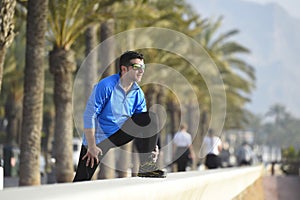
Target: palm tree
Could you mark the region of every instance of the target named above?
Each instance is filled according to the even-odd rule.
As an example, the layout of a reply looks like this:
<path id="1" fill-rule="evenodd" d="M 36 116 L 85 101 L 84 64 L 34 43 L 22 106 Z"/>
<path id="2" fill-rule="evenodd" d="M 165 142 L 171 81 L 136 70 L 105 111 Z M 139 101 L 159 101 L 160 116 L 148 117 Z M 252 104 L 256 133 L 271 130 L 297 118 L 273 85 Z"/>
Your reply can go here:
<path id="1" fill-rule="evenodd" d="M 227 101 L 227 116 L 225 120 L 225 128 L 236 128 L 240 127 L 242 123 L 245 119 L 245 111 L 243 107 L 250 99 L 244 94 L 250 94 L 254 87 L 254 83 L 255 77 L 254 72 L 254 68 L 238 57 L 237 54 L 247 54 L 251 52 L 248 49 L 241 45 L 236 42 L 230 41 L 226 41 L 231 37 L 237 34 L 239 30 L 232 30 L 221 34 L 216 37 L 218 31 L 222 23 L 222 19 L 221 17 L 216 21 L 210 22 L 208 26 L 197 38 L 201 43 L 204 47 L 217 66 L 222 77 L 224 83 Z"/>
<path id="2" fill-rule="evenodd" d="M 22 111 L 23 89 L 24 66 L 25 60 L 25 37 L 26 27 L 24 24 L 25 19 L 18 16 L 18 9 L 16 9 L 16 25 L 15 29 L 18 34 L 14 38 L 14 40 L 7 52 L 5 61 L 4 66 L 2 86 L 1 96 L 2 94 L 1 103 L 5 108 L 5 118 L 7 119 L 8 123 L 6 130 L 7 139 L 6 140 L 6 144 L 11 145 L 19 145 L 19 139 L 21 127 Z"/>
<path id="3" fill-rule="evenodd" d="M 269 110 L 266 114 L 266 116 L 272 116 L 270 117 L 274 116 L 275 118 L 275 124 L 278 125 L 279 125 L 281 120 L 285 118 L 285 117 L 289 115 L 288 114 L 284 105 L 279 104 L 275 104 L 271 106 Z"/>
<path id="4" fill-rule="evenodd" d="M 21 146 L 20 165 L 20 178 L 19 183 L 21 186 L 26 185 L 40 185 L 40 172 L 39 168 L 40 158 L 40 147 L 42 123 L 43 107 L 44 76 L 44 70 L 45 40 L 45 36 L 47 25 L 47 21 L 48 1 L 42 0 L 37 1 L 29 0 L 28 3 L 27 28 L 26 36 L 27 40 L 26 45 L 26 64 L 25 71 L 24 92 L 23 109 L 22 132 Z"/>
<path id="5" fill-rule="evenodd" d="M 6 50 L 11 44 L 14 38 L 14 16 L 16 1 L 14 0 L 1 0 L 0 5 L 0 93 L 1 91 L 2 80 L 3 74 L 3 69 L 6 52 Z"/>
<path id="6" fill-rule="evenodd" d="M 11 46 L 7 51 L 3 76 L 4 74 L 1 96 L 0 103 L 1 101 L 1 110 L 4 111 L 5 116 L 1 116 L 7 119 L 5 146 L 3 148 L 10 149 L 11 147 L 18 148 L 20 143 L 21 128 L 22 118 L 22 111 L 23 89 L 23 78 L 25 58 L 25 28 L 24 24 L 19 27 L 15 29 L 20 33 L 16 36 L 14 41 Z M 5 173 L 11 175 L 8 169 Z M 5 162 L 6 165 L 9 165 L 9 162 Z"/>
<path id="7" fill-rule="evenodd" d="M 73 73 L 76 69 L 75 54 L 71 47 L 79 36 L 92 24 L 100 21 L 105 18 L 98 14 L 104 6 L 108 6 L 114 2 L 110 0 L 100 2 L 96 0 L 79 0 L 73 1 L 69 0 L 65 1 L 54 0 L 50 2 L 50 13 L 49 18 L 50 26 L 49 41 L 53 44 L 53 48 L 50 54 L 50 70 L 54 77 L 54 93 L 55 115 L 55 138 L 56 176 L 58 182 L 70 182 L 73 178 L 72 151 L 73 123 L 72 114 L 72 97 Z"/>
<path id="8" fill-rule="evenodd" d="M 100 30 L 100 39 L 102 43 L 99 50 L 99 55 L 101 66 L 101 73 L 103 70 L 102 78 L 106 77 L 113 74 L 118 70 L 115 62 L 110 63 L 116 56 L 115 46 L 116 46 L 113 39 L 107 40 L 108 38 L 113 36 L 115 32 L 115 19 L 111 18 L 104 21 L 106 22 L 101 23 Z M 110 167 L 116 165 L 115 158 L 115 149 L 111 149 L 105 159 L 105 164 L 101 163 L 99 166 L 100 170 L 98 174 L 98 179 L 104 179 L 115 178 L 115 171 L 117 171 L 118 175 L 121 178 L 127 176 L 127 170 L 130 165 L 130 160 L 125 152 L 125 155 L 122 150 L 120 153 L 120 156 L 117 163 L 121 163 L 121 165 L 117 166 L 117 170 L 115 170 L 115 166 L 114 168 Z M 129 146 L 125 145 L 120 148 L 123 149 Z M 127 169 L 125 170 L 119 170 L 121 169 Z M 105 165 L 108 164 L 109 166 Z"/>
<path id="9" fill-rule="evenodd" d="M 102 43 L 101 48 L 99 53 L 100 57 L 101 65 L 103 69 L 107 68 L 106 69 L 104 72 L 102 77 L 104 78 L 105 77 L 113 74 L 116 73 L 116 68 L 114 63 L 109 63 L 114 57 L 115 59 L 115 45 L 113 40 L 109 40 L 104 43 Z M 101 42 L 102 42 L 109 38 L 113 36 L 115 32 L 115 20 L 113 19 L 109 19 L 107 20 L 101 24 L 100 31 L 100 36 Z"/>
<path id="10" fill-rule="evenodd" d="M 87 66 L 89 66 L 86 71 L 86 79 L 84 80 L 85 84 L 85 88 L 88 88 L 84 91 L 86 92 L 84 102 L 86 102 L 87 101 L 92 89 L 98 78 L 97 76 L 97 72 L 98 62 L 97 63 L 98 57 L 98 49 L 95 49 L 97 44 L 98 44 L 97 33 L 98 29 L 98 25 L 92 25 L 86 30 L 85 37 L 85 41 L 86 45 L 85 55 L 89 57 Z M 91 51 L 95 50 L 94 51 L 94 52 Z"/>

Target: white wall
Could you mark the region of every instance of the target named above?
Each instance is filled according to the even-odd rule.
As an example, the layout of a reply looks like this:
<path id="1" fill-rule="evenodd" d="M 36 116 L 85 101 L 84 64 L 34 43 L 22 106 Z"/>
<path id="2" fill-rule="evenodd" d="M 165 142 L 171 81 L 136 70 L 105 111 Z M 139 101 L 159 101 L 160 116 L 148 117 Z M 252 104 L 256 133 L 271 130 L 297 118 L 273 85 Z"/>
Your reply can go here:
<path id="1" fill-rule="evenodd" d="M 3 167 L 0 166 L 0 190 L 3 190 L 4 178 L 4 174 Z"/>
<path id="2" fill-rule="evenodd" d="M 117 179 L 91 181 L 87 182 L 76 183 L 56 184 L 52 185 L 24 187 L 11 189 L 9 188 L 0 192 L 0 199 L 10 200 L 19 199 L 23 197 L 32 200 L 58 200 L 73 199 L 71 200 L 94 199 L 109 200 L 116 199 L 129 200 L 142 199 L 161 200 L 159 199 L 174 200 L 191 200 L 195 199 L 199 200 L 216 199 L 229 200 L 236 196 L 253 183 L 261 176 L 262 169 L 261 165 L 256 167 L 232 168 L 224 169 L 201 171 L 195 171 L 176 173 L 169 173 L 166 179 L 158 178 L 141 178 L 137 177 Z"/>

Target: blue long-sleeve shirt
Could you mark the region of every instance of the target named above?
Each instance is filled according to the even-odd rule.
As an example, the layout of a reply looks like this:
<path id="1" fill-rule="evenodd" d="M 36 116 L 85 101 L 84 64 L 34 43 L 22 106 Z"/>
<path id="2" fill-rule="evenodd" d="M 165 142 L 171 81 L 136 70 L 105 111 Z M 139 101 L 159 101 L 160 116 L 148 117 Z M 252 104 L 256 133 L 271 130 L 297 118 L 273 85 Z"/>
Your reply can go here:
<path id="1" fill-rule="evenodd" d="M 137 83 L 135 81 L 127 95 L 120 85 L 120 74 L 115 74 L 103 79 L 95 86 L 91 95 L 88 100 L 84 114 L 83 113 L 84 128 L 95 128 L 95 135 L 96 145 L 102 141 L 118 131 L 128 118 L 132 116 L 135 113 L 147 112 L 145 97 L 143 92 Z M 87 141 L 83 133 L 83 144 L 87 146 Z"/>

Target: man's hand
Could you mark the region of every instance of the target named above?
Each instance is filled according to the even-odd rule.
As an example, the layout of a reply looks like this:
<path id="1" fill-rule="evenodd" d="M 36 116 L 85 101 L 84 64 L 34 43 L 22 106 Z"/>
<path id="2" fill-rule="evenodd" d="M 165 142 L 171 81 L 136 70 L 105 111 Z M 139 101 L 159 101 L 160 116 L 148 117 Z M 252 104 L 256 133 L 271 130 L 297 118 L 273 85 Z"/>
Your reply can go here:
<path id="1" fill-rule="evenodd" d="M 156 162 L 158 158 L 159 153 L 159 149 L 157 145 L 156 146 L 154 150 L 153 152 L 152 150 L 152 157 L 154 162 Z"/>
<path id="2" fill-rule="evenodd" d="M 83 156 L 82 160 L 86 159 L 87 157 L 86 166 L 87 166 L 91 165 L 91 168 L 93 168 L 95 163 L 96 164 L 100 163 L 99 162 L 99 155 L 100 157 L 102 155 L 102 151 L 99 147 L 95 146 L 91 146 L 93 147 L 88 147 L 87 153 Z M 96 159 L 96 163 L 95 162 Z"/>

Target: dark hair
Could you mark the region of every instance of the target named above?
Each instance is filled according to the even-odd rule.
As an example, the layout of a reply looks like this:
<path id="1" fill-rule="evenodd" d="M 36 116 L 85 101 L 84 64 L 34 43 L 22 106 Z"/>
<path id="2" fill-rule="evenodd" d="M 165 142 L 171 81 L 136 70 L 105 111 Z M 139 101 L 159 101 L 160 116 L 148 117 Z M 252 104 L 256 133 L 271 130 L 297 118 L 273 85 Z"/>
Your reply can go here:
<path id="1" fill-rule="evenodd" d="M 130 66 L 132 63 L 131 64 L 130 60 L 138 58 L 139 59 L 143 60 L 144 58 L 143 54 L 133 51 L 127 51 L 121 55 L 119 61 L 119 68 L 121 69 L 122 64 L 124 66 Z"/>

